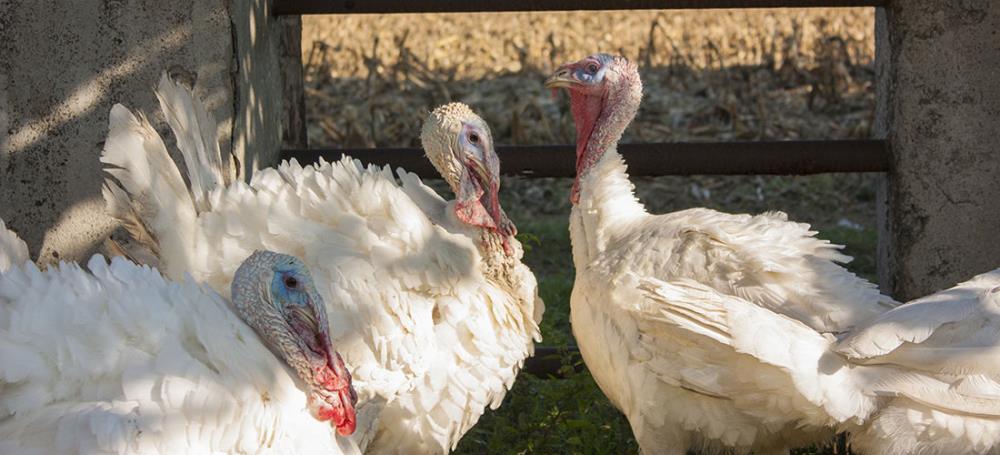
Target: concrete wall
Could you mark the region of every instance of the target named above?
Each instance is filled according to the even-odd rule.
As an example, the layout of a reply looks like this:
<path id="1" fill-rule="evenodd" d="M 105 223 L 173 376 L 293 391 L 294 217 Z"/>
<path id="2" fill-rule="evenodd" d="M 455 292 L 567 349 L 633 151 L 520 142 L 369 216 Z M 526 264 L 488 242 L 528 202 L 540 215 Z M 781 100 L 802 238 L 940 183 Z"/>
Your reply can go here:
<path id="1" fill-rule="evenodd" d="M 880 276 L 882 288 L 898 299 L 910 299 L 951 285 L 1000 266 L 1000 125 L 1000 2 L 993 0 L 898 0 L 889 8 L 876 13 L 876 61 L 878 75 L 876 135 L 890 139 L 894 171 L 885 177 L 880 193 Z"/>
<path id="2" fill-rule="evenodd" d="M 233 81 L 237 91 L 233 137 L 234 154 L 240 160 L 239 175 L 246 178 L 255 170 L 277 163 L 282 139 L 283 97 L 283 85 L 281 69 L 281 52 L 282 22 L 270 14 L 271 0 L 231 0 L 234 30 L 233 35 L 236 42 L 236 54 L 237 74 Z"/>
<path id="3" fill-rule="evenodd" d="M 164 69 L 196 81 L 196 93 L 205 100 L 219 123 L 219 137 L 224 140 L 223 153 L 237 157 L 243 176 L 254 168 L 275 162 L 280 138 L 281 82 L 270 69 L 278 60 L 276 21 L 267 17 L 268 1 L 232 2 L 225 0 L 181 0 L 166 2 L 151 0 L 6 0 L 0 8 L 0 217 L 26 240 L 33 256 L 45 263 L 60 259 L 81 260 L 93 253 L 115 225 L 104 213 L 100 190 L 103 177 L 98 159 L 107 130 L 108 111 L 116 101 L 150 115 L 170 145 L 173 141 L 160 116 L 152 89 Z"/>

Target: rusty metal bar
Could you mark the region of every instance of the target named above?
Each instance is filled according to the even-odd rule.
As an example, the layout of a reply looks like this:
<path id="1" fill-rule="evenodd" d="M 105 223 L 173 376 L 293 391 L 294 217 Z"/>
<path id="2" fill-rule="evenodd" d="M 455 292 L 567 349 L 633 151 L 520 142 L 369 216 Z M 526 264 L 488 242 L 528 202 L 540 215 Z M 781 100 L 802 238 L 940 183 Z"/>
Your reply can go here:
<path id="1" fill-rule="evenodd" d="M 802 175 L 845 172 L 887 172 L 891 168 L 886 140 L 819 140 L 813 141 L 707 142 L 620 144 L 619 149 L 629 166 L 631 176 L 689 175 Z M 498 150 L 504 174 L 531 177 L 574 177 L 575 149 L 573 145 L 533 145 L 529 146 L 499 146 Z M 424 178 L 439 178 L 420 148 L 381 148 L 377 149 L 327 149 L 283 150 L 282 159 L 296 159 L 301 164 L 315 163 L 321 157 L 328 161 L 336 160 L 346 154 L 364 162 L 403 168 Z"/>
<path id="2" fill-rule="evenodd" d="M 886 7 L 889 0 L 488 0 L 274 0 L 274 12 L 278 15 L 314 14 L 371 14 L 416 13 L 481 12 L 601 10 L 694 9 L 739 8 L 765 8 L 788 7 L 796 8 L 817 7 Z"/>

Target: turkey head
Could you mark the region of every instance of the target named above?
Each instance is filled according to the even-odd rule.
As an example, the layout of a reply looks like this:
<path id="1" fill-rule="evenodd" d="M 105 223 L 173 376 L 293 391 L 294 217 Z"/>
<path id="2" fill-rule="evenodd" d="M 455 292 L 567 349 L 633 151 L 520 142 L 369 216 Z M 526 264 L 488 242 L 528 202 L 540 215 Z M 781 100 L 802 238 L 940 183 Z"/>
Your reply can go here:
<path id="1" fill-rule="evenodd" d="M 616 145 L 625 129 L 637 113 L 642 98 L 642 86 L 637 66 L 623 57 L 599 53 L 578 61 L 560 66 L 545 82 L 546 87 L 556 90 L 562 88 L 568 90 L 570 97 L 571 111 L 577 131 L 576 160 L 576 178 L 572 189 L 571 200 L 575 205 L 579 200 L 579 178 L 598 161 L 606 150 Z"/>
<path id="2" fill-rule="evenodd" d="M 495 152 L 491 132 L 487 124 L 465 104 L 456 102 L 440 106 L 430 113 L 422 127 L 421 140 L 426 154 L 434 166 L 450 186 L 457 198 L 454 208 L 456 217 L 464 223 L 494 232 L 502 237 L 505 254 L 513 254 L 507 237 L 516 235 L 516 228 L 500 207 L 499 196 L 499 159 Z"/>
<path id="3" fill-rule="evenodd" d="M 302 262 L 295 257 L 268 251 L 256 251 L 239 266 L 232 283 L 232 296 L 237 312 L 280 357 L 296 371 L 299 377 L 309 388 L 309 410 L 314 417 L 322 421 L 331 421 L 340 435 L 351 435 L 356 426 L 355 407 L 357 396 L 351 382 L 351 377 L 340 356 L 331 345 L 325 304 L 315 289 L 311 276 Z"/>

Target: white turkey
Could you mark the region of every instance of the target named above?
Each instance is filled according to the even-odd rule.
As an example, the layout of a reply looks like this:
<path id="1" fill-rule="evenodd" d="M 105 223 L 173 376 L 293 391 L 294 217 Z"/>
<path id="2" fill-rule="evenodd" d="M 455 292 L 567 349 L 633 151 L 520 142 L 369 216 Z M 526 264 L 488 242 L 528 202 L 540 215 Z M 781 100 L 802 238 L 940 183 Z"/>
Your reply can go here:
<path id="1" fill-rule="evenodd" d="M 752 387 L 768 387 L 765 377 L 770 369 L 747 370 L 711 357 L 728 353 L 692 348 L 691 334 L 657 317 L 657 296 L 640 285 L 646 279 L 669 281 L 685 279 L 789 317 L 818 332 L 844 332 L 898 304 L 837 264 L 851 259 L 838 251 L 839 247 L 814 237 L 806 224 L 789 222 L 784 214 L 734 215 L 698 208 L 660 215 L 649 214 L 637 200 L 616 145 L 638 109 L 643 93 L 637 66 L 622 57 L 597 54 L 559 68 L 545 83 L 550 89 L 567 88 L 577 132 L 577 174 L 571 196 L 570 229 L 576 277 L 571 297 L 571 323 L 583 358 L 603 392 L 626 416 L 644 453 L 684 453 L 689 448 L 784 453 L 791 447 L 827 440 L 833 431 L 827 426 L 836 420 L 814 402 L 776 397 L 770 400 L 752 395 Z M 778 348 L 795 348 L 779 334 L 771 334 L 786 342 Z"/>
<path id="2" fill-rule="evenodd" d="M 685 351 L 697 350 L 705 361 L 721 369 L 725 364 L 753 374 L 742 379 L 750 388 L 734 399 L 747 402 L 770 400 L 791 402 L 804 400 L 824 409 L 838 423 L 838 427 L 849 432 L 852 450 L 866 454 L 987 454 L 1000 452 L 1000 269 L 889 311 L 837 341 L 783 315 L 686 279 L 667 282 L 644 278 L 639 285 L 654 298 L 641 307 L 651 317 L 691 333 Z"/>
<path id="3" fill-rule="evenodd" d="M 836 349 L 855 363 L 881 367 L 867 393 L 889 398 L 888 403 L 862 428 L 852 430 L 851 446 L 862 453 L 898 455 L 909 454 L 1000 454 L 1000 269 L 977 276 L 952 288 L 913 301 L 893 310 L 852 332 L 838 343 Z"/>
<path id="4" fill-rule="evenodd" d="M 398 181 L 388 168 L 366 167 L 349 158 L 302 167 L 293 160 L 255 173 L 249 185 L 238 181 L 227 185 L 219 162 L 214 123 L 189 92 L 164 76 L 156 92 L 187 164 L 190 194 L 161 140 L 146 121 L 119 105 L 114 107 L 102 161 L 117 168 L 107 169 L 123 186 L 109 182 L 105 193 L 110 211 L 124 222 L 136 238 L 145 239 L 169 277 L 187 274 L 223 292 L 241 257 L 258 248 L 300 256 L 317 279 L 331 315 L 331 334 L 351 371 L 362 403 L 383 402 L 386 407 L 370 418 L 359 417 L 359 430 L 370 453 L 443 453 L 453 449 L 463 434 L 479 419 L 486 406 L 497 408 L 538 338 L 543 307 L 533 274 L 521 262 L 522 251 L 514 236 L 514 227 L 498 204 L 499 165 L 488 126 L 466 106 L 457 102 L 434 109 L 423 126 L 421 138 L 427 155 L 457 196 L 447 202 L 413 175 L 398 169 Z"/>
<path id="5" fill-rule="evenodd" d="M 305 267 L 294 257 L 263 251 L 252 254 L 235 273 L 232 305 L 210 289 L 193 284 L 166 281 L 157 271 L 116 257 L 110 265 L 98 254 L 87 263 L 89 273 L 76 264 L 63 263 L 42 272 L 24 256 L 0 249 L 0 262 L 11 266 L 0 274 L 0 436 L 0 453 L 27 453 L 359 453 L 354 443 L 335 434 L 350 434 L 355 428 L 354 398 L 350 377 L 329 339 L 324 306 Z M 26 253 L 19 239 L 0 225 L 0 245 L 18 245 Z"/>

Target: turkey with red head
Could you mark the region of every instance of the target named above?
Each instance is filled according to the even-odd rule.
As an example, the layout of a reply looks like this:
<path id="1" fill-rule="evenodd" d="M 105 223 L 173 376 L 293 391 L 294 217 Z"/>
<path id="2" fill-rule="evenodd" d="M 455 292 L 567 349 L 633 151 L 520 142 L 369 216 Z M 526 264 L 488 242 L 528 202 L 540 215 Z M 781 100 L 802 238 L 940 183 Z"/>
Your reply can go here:
<path id="1" fill-rule="evenodd" d="M 713 306 L 698 307 L 698 292 L 681 300 L 658 284 L 694 285 L 725 297 L 731 296 L 789 319 L 792 323 L 818 333 L 842 333 L 896 306 L 896 302 L 839 265 L 851 259 L 838 251 L 840 247 L 816 238 L 808 225 L 788 221 L 785 214 L 733 215 L 699 207 L 660 215 L 650 214 L 636 198 L 617 144 L 639 109 L 643 89 L 637 65 L 620 56 L 596 54 L 558 68 L 545 82 L 550 89 L 567 89 L 577 132 L 576 174 L 571 197 L 570 229 L 576 277 L 571 297 L 571 321 L 583 358 L 603 392 L 627 416 L 644 453 L 684 453 L 690 448 L 782 453 L 792 447 L 827 441 L 838 423 L 869 412 L 877 403 L 855 393 L 854 375 L 822 374 L 816 365 L 828 350 L 823 336 L 798 346 L 788 333 L 757 327 L 732 334 L 734 341 L 728 345 L 679 326 L 672 314 L 677 311 L 690 320 Z M 788 355 L 770 363 L 749 356 L 740 349 L 775 348 Z M 799 367 L 806 380 L 785 372 Z"/>

